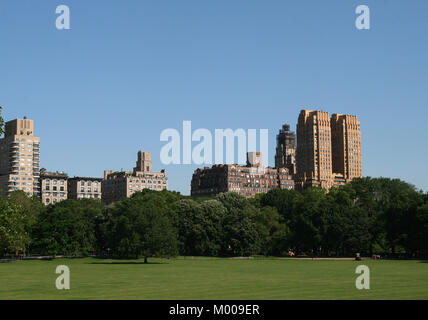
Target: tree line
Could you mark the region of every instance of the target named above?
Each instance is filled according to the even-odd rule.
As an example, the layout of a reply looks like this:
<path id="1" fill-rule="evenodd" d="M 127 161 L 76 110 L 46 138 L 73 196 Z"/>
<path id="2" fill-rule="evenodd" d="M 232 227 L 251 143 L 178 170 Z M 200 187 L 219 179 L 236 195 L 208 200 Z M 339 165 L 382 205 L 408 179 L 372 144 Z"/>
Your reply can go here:
<path id="1" fill-rule="evenodd" d="M 276 189 L 249 199 L 234 193 L 224 193 L 208 198 L 195 198 L 181 195 L 177 192 L 144 190 L 106 207 L 97 199 L 68 200 L 47 206 L 43 205 L 38 197 L 29 198 L 23 191 L 16 191 L 7 198 L 0 200 L 0 256 L 23 254 L 39 255 L 93 255 L 120 258 L 137 258 L 185 256 L 248 256 L 252 255 L 283 256 L 292 251 L 297 255 L 320 256 L 354 256 L 356 252 L 366 255 L 379 254 L 390 257 L 424 258 L 428 256 L 428 195 L 416 190 L 413 186 L 398 179 L 378 178 L 359 178 L 344 186 L 332 188 L 328 193 L 319 188 L 309 188 L 302 192 Z"/>

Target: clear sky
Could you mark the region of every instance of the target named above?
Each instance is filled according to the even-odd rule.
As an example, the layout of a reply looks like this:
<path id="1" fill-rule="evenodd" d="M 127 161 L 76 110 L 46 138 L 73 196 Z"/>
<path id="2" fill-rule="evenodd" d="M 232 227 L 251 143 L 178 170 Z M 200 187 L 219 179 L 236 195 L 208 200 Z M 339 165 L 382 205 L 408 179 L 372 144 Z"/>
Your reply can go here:
<path id="1" fill-rule="evenodd" d="M 4 107 L 3 116 L 8 120 L 26 116 L 35 121 L 36 132 L 41 138 L 41 166 L 51 170 L 65 171 L 70 175 L 102 177 L 104 169 L 133 169 L 138 150 L 152 151 L 153 170 L 167 169 L 170 189 L 189 194 L 191 177 L 196 165 L 161 165 L 159 154 L 164 142 L 160 142 L 160 132 L 167 128 L 181 129 L 183 120 L 191 120 L 193 128 L 269 129 L 269 161 L 274 166 L 275 135 L 283 123 L 290 123 L 294 131 L 300 109 L 308 108 L 357 115 L 361 123 L 363 154 L 363 175 L 368 176 L 398 177 L 428 191 L 428 0 L 315 0 L 311 1 L 261 0 L 138 0 L 133 1 L 29 0 L 0 0 L 0 104 Z M 355 8 L 362 3 L 371 9 L 371 29 L 362 31 L 355 28 Z M 55 28 L 56 6 L 67 4 L 71 11 L 71 29 L 59 31 Z"/>

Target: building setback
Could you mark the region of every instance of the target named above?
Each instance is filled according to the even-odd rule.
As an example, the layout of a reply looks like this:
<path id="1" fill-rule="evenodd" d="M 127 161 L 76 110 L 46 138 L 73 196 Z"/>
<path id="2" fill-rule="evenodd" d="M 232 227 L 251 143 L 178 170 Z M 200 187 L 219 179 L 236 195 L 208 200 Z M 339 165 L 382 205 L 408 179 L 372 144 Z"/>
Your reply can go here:
<path id="1" fill-rule="evenodd" d="M 97 199 L 102 200 L 102 178 L 84 177 L 74 177 L 69 179 L 68 180 L 68 198 L 77 200 L 82 199 Z"/>
<path id="2" fill-rule="evenodd" d="M 34 121 L 25 118 L 10 121 L 5 124 L 5 137 L 0 140 L 0 189 L 3 196 L 8 196 L 12 191 L 21 190 L 25 192 L 30 196 L 40 194 L 39 176 L 40 166 L 40 138 L 34 135 Z"/>
<path id="3" fill-rule="evenodd" d="M 68 195 L 68 191 L 67 185 L 68 175 L 63 172 L 47 172 L 44 168 L 40 172 L 40 178 L 41 192 L 40 194 L 42 203 L 46 205 L 53 204 L 67 199 Z"/>
<path id="4" fill-rule="evenodd" d="M 260 152 L 249 152 L 247 155 L 247 166 L 241 166 L 236 164 L 216 165 L 202 169 L 196 169 L 193 175 L 191 185 L 191 196 L 212 196 L 224 192 L 235 192 L 246 197 L 252 197 L 259 193 L 264 193 L 276 188 L 285 189 L 294 189 L 294 182 L 287 168 L 274 168 L 268 167 L 266 168 L 262 166 L 262 156 Z"/>
<path id="5" fill-rule="evenodd" d="M 151 152 L 138 151 L 138 159 L 135 167 L 132 172 L 128 171 L 122 171 L 118 172 L 113 170 L 108 170 L 104 171 L 104 179 L 102 182 L 102 190 L 103 188 L 102 199 L 104 203 L 109 204 L 131 196 L 136 192 L 141 191 L 144 189 L 149 189 L 159 191 L 164 190 L 168 190 L 168 180 L 165 169 L 158 172 L 153 172 L 152 169 Z"/>

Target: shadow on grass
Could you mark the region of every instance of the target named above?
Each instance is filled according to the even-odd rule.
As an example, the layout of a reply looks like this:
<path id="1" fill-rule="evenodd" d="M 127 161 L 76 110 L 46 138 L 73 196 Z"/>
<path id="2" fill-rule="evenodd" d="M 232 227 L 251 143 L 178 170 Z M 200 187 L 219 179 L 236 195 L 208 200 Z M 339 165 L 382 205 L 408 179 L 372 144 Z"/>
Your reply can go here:
<path id="1" fill-rule="evenodd" d="M 124 261 L 113 261 L 111 262 L 90 262 L 86 263 L 89 264 L 112 265 L 161 265 L 166 264 L 168 263 L 158 262 L 148 262 L 146 263 L 142 262 Z"/>

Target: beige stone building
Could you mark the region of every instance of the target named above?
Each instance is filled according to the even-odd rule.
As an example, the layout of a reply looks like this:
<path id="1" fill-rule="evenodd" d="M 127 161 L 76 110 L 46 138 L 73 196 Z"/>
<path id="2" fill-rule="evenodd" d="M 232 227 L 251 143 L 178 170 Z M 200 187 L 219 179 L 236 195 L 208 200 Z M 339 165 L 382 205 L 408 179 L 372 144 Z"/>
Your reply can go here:
<path id="1" fill-rule="evenodd" d="M 128 171 L 122 171 L 118 172 L 113 170 L 108 170 L 104 171 L 104 179 L 102 182 L 102 187 L 103 191 L 102 196 L 103 201 L 107 204 L 121 200 L 122 198 L 131 197 L 136 192 L 142 191 L 144 189 L 149 189 L 159 191 L 164 190 L 168 190 L 168 180 L 165 169 L 158 172 L 153 172 L 152 167 L 151 152 L 138 151 L 138 159 L 135 167 L 132 172 Z"/>
<path id="2" fill-rule="evenodd" d="M 69 179 L 68 180 L 68 198 L 77 200 L 82 199 L 97 199 L 102 200 L 102 178 L 84 177 L 74 177 Z"/>
<path id="3" fill-rule="evenodd" d="M 39 174 L 40 170 L 40 138 L 34 135 L 34 121 L 25 118 L 23 119 L 17 119 L 5 123 L 5 134 L 4 138 L 0 139 L 0 188 L 3 196 L 7 196 L 12 192 L 16 190 L 21 190 L 25 192 L 30 196 L 40 194 Z"/>
<path id="4" fill-rule="evenodd" d="M 297 167 L 296 184 L 301 188 L 315 186 L 320 186 L 328 189 L 333 185 L 331 143 L 331 130 L 329 113 L 322 111 L 302 110 L 298 118 L 297 131 L 297 144 L 296 157 Z"/>
<path id="5" fill-rule="evenodd" d="M 299 115 L 297 127 L 297 141 L 296 160 L 297 164 L 296 185 L 299 189 L 314 186 L 319 186 L 328 189 L 336 185 L 342 185 L 350 181 L 354 178 L 362 176 L 361 141 L 360 124 L 356 116 L 335 114 L 330 118 L 329 113 L 322 111 L 302 110 Z"/>
<path id="6" fill-rule="evenodd" d="M 44 168 L 40 172 L 40 178 L 41 192 L 40 194 L 42 203 L 46 205 L 53 204 L 67 199 L 68 195 L 68 190 L 67 186 L 68 176 L 65 172 L 47 172 Z"/>
<path id="7" fill-rule="evenodd" d="M 333 114 L 331 119 L 332 141 L 332 148 L 333 170 L 334 173 L 341 174 L 347 182 L 352 180 L 353 178 L 362 176 L 362 165 L 361 142 L 361 138 L 360 123 L 356 116 L 350 115 Z"/>

